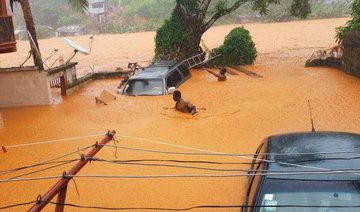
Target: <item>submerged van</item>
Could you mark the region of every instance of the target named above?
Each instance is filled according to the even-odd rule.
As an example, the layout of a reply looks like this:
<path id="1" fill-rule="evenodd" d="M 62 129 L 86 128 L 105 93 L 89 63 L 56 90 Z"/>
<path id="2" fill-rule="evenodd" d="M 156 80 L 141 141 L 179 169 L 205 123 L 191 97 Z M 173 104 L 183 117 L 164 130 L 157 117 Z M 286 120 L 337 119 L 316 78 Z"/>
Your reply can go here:
<path id="1" fill-rule="evenodd" d="M 192 76 L 188 67 L 181 62 L 171 61 L 159 61 L 145 68 L 140 72 L 136 74 L 129 79 L 122 92 L 123 95 L 140 96 L 150 96 L 165 95 L 177 88 Z"/>

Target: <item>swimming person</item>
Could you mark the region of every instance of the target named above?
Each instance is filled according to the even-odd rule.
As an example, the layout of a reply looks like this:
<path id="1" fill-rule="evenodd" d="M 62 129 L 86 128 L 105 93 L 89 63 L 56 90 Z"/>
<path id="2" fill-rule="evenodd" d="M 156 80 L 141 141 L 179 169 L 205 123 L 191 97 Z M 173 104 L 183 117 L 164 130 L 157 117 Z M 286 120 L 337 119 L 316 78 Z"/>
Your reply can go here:
<path id="1" fill-rule="evenodd" d="M 196 113 L 196 107 L 187 100 L 181 98 L 181 92 L 179 91 L 174 91 L 173 95 L 173 99 L 176 103 L 175 105 L 175 109 L 181 112 L 188 113 L 192 114 L 192 115 Z"/>
<path id="2" fill-rule="evenodd" d="M 169 53 L 167 48 L 164 48 L 164 50 L 163 54 L 160 54 L 158 58 L 159 61 L 169 61 L 170 59 L 170 53 Z"/>
<path id="3" fill-rule="evenodd" d="M 206 71 L 212 74 L 218 78 L 218 81 L 226 81 L 227 79 L 225 75 L 226 71 L 227 71 L 226 68 L 222 67 L 218 75 L 217 73 L 216 73 L 209 70 L 205 69 Z"/>

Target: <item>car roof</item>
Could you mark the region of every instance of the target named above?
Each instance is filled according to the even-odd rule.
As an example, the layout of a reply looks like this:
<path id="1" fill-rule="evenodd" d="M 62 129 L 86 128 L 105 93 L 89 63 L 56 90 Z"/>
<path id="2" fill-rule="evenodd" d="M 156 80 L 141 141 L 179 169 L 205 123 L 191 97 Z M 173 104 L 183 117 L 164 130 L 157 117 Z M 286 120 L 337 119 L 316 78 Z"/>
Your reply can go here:
<path id="1" fill-rule="evenodd" d="M 175 61 L 159 61 L 146 67 L 140 72 L 131 77 L 130 80 L 133 79 L 138 79 L 157 78 L 162 78 L 166 76 L 172 69 L 175 66 L 179 64 Z"/>
<path id="2" fill-rule="evenodd" d="M 324 171 L 324 169 L 340 170 L 343 169 L 360 169 L 360 135 L 358 134 L 338 132 L 305 132 L 303 133 L 295 133 L 272 136 L 268 138 L 268 153 L 306 153 L 329 152 L 352 152 L 350 153 L 324 154 L 293 155 L 271 155 L 267 158 L 273 161 L 301 165 L 301 167 L 275 163 L 270 163 L 267 170 L 276 171 Z M 306 179 L 339 180 L 349 180 L 360 179 L 360 174 L 322 174 L 320 175 L 287 175 L 289 176 L 281 175 L 271 176 L 271 178 Z"/>

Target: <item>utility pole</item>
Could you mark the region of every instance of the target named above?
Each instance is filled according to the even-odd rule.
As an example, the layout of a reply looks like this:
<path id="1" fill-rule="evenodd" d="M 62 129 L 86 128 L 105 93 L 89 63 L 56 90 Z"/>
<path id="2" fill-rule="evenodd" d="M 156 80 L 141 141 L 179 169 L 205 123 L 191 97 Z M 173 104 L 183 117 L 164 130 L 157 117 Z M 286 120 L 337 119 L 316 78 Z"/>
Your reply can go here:
<path id="1" fill-rule="evenodd" d="M 46 203 L 50 201 L 58 194 L 57 203 L 61 204 L 65 203 L 66 193 L 68 182 L 73 178 L 71 177 L 64 177 L 58 181 L 44 196 L 38 199 L 38 202 L 33 205 L 28 211 L 29 212 L 39 212 L 48 204 Z M 113 131 L 107 133 L 100 143 L 101 144 L 96 144 L 95 146 L 86 156 L 82 155 L 82 159 L 68 172 L 63 174 L 70 175 L 76 175 L 89 161 L 88 157 L 89 158 L 93 157 L 100 151 L 103 146 L 113 139 L 113 138 L 116 133 L 113 129 Z M 64 206 L 62 205 L 57 205 L 55 209 L 56 212 L 63 212 Z"/>

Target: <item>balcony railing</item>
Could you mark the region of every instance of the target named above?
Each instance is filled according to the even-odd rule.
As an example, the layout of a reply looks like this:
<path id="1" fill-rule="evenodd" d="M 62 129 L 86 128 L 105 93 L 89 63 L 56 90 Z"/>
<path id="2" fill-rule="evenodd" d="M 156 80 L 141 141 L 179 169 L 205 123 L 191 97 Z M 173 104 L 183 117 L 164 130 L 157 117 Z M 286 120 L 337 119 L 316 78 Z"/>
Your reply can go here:
<path id="1" fill-rule="evenodd" d="M 16 42 L 14 34 L 14 30 L 12 17 L 8 17 L 10 16 L 6 17 L 0 17 L 0 53 L 4 53 L 17 51 L 16 50 Z"/>

